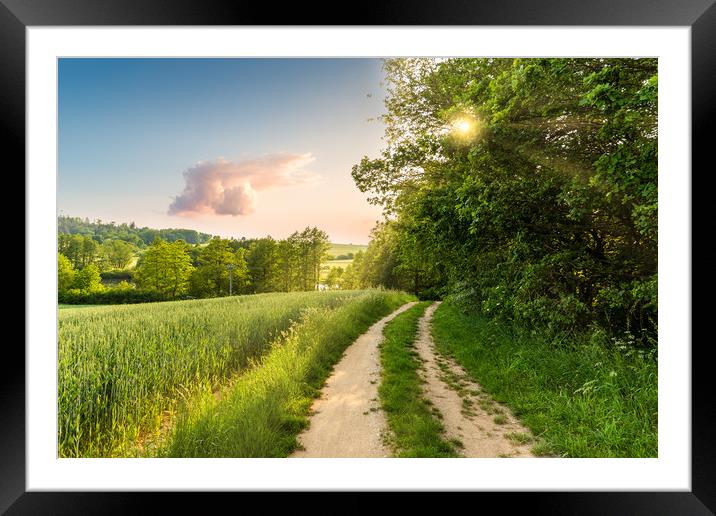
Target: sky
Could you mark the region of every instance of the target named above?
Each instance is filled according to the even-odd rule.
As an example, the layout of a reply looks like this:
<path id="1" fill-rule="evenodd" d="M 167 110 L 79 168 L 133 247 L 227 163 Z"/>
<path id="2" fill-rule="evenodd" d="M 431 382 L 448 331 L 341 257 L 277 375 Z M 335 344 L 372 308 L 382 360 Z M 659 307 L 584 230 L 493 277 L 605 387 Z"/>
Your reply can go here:
<path id="1" fill-rule="evenodd" d="M 385 112 L 380 59 L 64 59 L 59 60 L 58 93 L 58 214 L 159 228 L 188 228 L 225 237 L 285 237 L 310 225 L 325 230 L 333 243 L 367 244 L 370 231 L 380 216 L 380 208 L 370 205 L 351 179 L 350 170 L 363 156 L 378 157 L 385 128 L 378 117 Z"/>

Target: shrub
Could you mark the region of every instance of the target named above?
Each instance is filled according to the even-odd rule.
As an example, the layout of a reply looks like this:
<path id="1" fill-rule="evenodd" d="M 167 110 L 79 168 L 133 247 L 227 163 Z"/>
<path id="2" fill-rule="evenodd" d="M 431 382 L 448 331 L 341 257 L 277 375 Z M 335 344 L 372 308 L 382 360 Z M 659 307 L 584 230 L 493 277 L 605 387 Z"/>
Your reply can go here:
<path id="1" fill-rule="evenodd" d="M 125 282 L 123 282 L 116 287 L 103 290 L 90 291 L 77 289 L 72 289 L 59 293 L 58 298 L 59 303 L 70 304 L 127 304 L 153 302 L 166 300 L 159 293 L 137 289 Z"/>
<path id="2" fill-rule="evenodd" d="M 80 270 L 75 274 L 75 278 L 72 287 L 86 292 L 94 292 L 102 289 L 101 278 L 99 268 L 94 264 L 90 264 Z"/>
<path id="3" fill-rule="evenodd" d="M 133 271 L 125 269 L 114 269 L 102 272 L 101 273 L 101 279 L 106 281 L 107 280 L 126 281 L 128 282 L 133 280 Z"/>

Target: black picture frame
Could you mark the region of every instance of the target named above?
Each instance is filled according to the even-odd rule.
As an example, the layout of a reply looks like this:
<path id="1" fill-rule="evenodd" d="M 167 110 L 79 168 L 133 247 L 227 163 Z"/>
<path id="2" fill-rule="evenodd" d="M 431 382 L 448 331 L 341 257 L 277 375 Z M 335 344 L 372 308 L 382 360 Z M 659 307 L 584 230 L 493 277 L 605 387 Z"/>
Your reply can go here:
<path id="1" fill-rule="evenodd" d="M 301 3 L 280 5 L 237 0 L 230 2 L 187 0 L 0 0 L 0 54 L 2 61 L 0 88 L 1 134 L 16 170 L 25 170 L 25 30 L 27 26 L 180 25 L 370 25 L 625 26 L 691 26 L 692 116 L 692 170 L 708 173 L 711 138 L 716 119 L 716 0 L 593 0 L 585 3 L 574 0 L 501 0 L 497 2 L 446 0 L 431 2 L 411 0 L 349 4 L 342 10 Z M 656 492 L 473 493 L 473 497 L 492 498 L 509 496 L 511 505 L 524 503 L 531 512 L 555 514 L 713 514 L 716 509 L 715 442 L 712 366 L 707 358 L 709 339 L 692 344 L 692 490 L 688 492 Z M 80 514 L 145 512 L 149 496 L 155 497 L 167 513 L 175 507 L 188 508 L 186 493 L 133 493 L 25 492 L 25 353 L 15 338 L 5 342 L 0 379 L 0 511 L 10 514 Z M 199 497 L 220 496 L 229 503 L 228 497 L 247 497 L 246 493 L 201 493 Z M 694 235 L 701 224 L 694 218 Z M 706 236 L 714 235 L 706 228 Z"/>

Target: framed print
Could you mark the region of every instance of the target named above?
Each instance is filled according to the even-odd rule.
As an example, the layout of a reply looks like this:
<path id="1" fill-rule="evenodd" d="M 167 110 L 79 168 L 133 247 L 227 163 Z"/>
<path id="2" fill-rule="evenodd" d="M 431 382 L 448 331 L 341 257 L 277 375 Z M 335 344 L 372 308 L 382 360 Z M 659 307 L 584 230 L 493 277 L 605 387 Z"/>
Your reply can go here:
<path id="1" fill-rule="evenodd" d="M 2 508 L 10 514 L 132 511 L 153 491 L 170 504 L 176 492 L 319 491 L 468 491 L 487 497 L 512 497 L 548 513 L 709 514 L 716 508 L 711 391 L 703 344 L 692 339 L 692 168 L 704 168 L 716 86 L 716 9 L 711 2 L 505 2 L 495 5 L 393 3 L 362 9 L 350 21 L 328 17 L 319 26 L 311 9 L 266 13 L 257 5 L 150 2 L 1 2 L 4 134 L 26 178 L 26 341 L 3 377 Z"/>

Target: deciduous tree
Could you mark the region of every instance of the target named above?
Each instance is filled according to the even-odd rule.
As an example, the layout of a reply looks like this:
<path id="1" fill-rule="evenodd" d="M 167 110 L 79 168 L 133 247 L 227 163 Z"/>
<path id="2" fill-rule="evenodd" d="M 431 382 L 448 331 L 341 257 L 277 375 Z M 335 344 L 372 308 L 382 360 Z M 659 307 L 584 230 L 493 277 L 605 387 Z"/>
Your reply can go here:
<path id="1" fill-rule="evenodd" d="M 180 240 L 169 244 L 158 237 L 146 250 L 134 276 L 135 280 L 142 289 L 157 292 L 169 299 L 174 299 L 187 293 L 189 285 L 189 279 L 194 269 L 185 243 Z"/>

